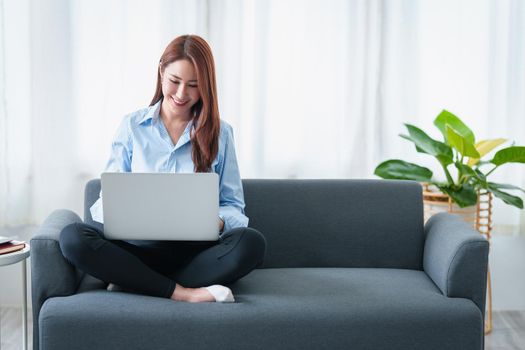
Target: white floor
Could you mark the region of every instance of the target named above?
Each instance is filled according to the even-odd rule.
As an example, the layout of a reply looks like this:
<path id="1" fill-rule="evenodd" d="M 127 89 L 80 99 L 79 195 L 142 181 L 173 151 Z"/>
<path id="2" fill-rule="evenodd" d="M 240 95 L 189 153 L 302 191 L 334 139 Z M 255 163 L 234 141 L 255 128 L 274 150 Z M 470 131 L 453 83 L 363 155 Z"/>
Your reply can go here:
<path id="1" fill-rule="evenodd" d="M 494 235 L 491 242 L 490 263 L 492 278 L 493 310 L 525 310 L 525 235 L 517 236 Z M 22 304 L 21 295 L 22 288 L 21 271 L 21 263 L 13 265 L 0 267 L 0 305 L 18 307 Z M 18 236 L 18 239 L 29 241 L 36 229 L 35 227 L 22 227 L 20 228 L 8 228 L 0 229 L 0 236 Z M 31 296 L 30 277 L 30 271 L 28 271 L 28 305 L 30 305 Z M 28 268 L 30 265 L 30 257 L 28 263 Z"/>

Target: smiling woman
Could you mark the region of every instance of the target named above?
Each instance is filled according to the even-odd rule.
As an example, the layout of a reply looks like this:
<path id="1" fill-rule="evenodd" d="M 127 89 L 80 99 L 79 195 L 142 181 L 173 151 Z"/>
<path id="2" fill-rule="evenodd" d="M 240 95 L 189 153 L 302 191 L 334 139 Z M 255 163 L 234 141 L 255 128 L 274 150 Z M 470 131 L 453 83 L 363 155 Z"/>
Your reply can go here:
<path id="1" fill-rule="evenodd" d="M 197 172 L 207 171 L 217 153 L 219 130 L 219 114 L 217 98 L 214 62 L 211 49 L 204 39 L 197 36 L 184 35 L 175 39 L 167 46 L 159 62 L 156 90 L 150 105 L 154 105 L 163 99 L 160 114 L 175 145 L 188 121 L 195 117 L 199 120 L 192 138 L 192 157 Z"/>
<path id="2" fill-rule="evenodd" d="M 102 195 L 90 209 L 93 218 L 98 224 L 77 223 L 66 226 L 60 233 L 60 245 L 63 255 L 73 264 L 83 271 L 108 283 L 120 285 L 127 289 L 148 295 L 164 297 L 179 301 L 199 302 L 212 301 L 234 301 L 231 291 L 226 287 L 217 284 L 232 283 L 249 273 L 263 261 L 266 245 L 264 236 L 254 229 L 247 227 L 248 219 L 244 212 L 244 195 L 234 147 L 232 127 L 227 123 L 220 120 L 216 93 L 214 64 L 211 49 L 203 39 L 194 35 L 185 35 L 176 38 L 166 48 L 160 60 L 155 94 L 150 106 L 132 113 L 124 117 L 113 141 L 110 157 L 104 172 L 175 173 L 213 172 L 219 175 L 219 215 L 217 219 L 218 229 L 221 233 L 220 240 L 211 242 L 149 241 L 133 242 L 129 241 L 111 240 L 105 236 L 103 222 Z M 229 248 L 225 254 L 220 253 L 228 244 Z"/>
<path id="3" fill-rule="evenodd" d="M 187 123 L 194 115 L 195 104 L 200 103 L 200 95 L 198 88 L 195 68 L 192 62 L 186 59 L 181 59 L 165 65 L 160 64 L 161 76 L 162 93 L 164 97 L 161 108 L 160 115 L 174 144 L 178 144 L 177 143 Z M 152 101 L 153 105 L 159 101 Z"/>
<path id="4" fill-rule="evenodd" d="M 161 76 L 162 92 L 164 96 L 168 97 L 173 104 L 170 112 L 179 117 L 186 119 L 190 119 L 192 115 L 192 110 L 200 99 L 200 95 L 198 87 L 195 68 L 192 62 L 186 59 L 182 59 L 171 63 L 161 66 Z M 153 106 L 158 101 L 152 101 Z M 165 112 L 168 113 L 167 109 Z"/>

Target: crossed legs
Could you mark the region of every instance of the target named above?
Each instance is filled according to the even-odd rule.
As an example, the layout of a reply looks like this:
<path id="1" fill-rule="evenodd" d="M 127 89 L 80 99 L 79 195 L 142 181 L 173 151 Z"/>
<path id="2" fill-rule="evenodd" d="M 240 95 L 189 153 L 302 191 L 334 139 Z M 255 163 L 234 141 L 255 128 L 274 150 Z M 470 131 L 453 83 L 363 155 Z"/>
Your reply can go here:
<path id="1" fill-rule="evenodd" d="M 226 284 L 234 282 L 247 274 L 261 264 L 264 258 L 266 243 L 262 234 L 251 228 L 237 228 L 224 233 L 219 241 L 210 243 L 188 242 L 152 242 L 148 241 L 132 242 L 109 240 L 105 238 L 102 231 L 92 226 L 80 222 L 66 226 L 61 232 L 59 242 L 64 257 L 79 269 L 107 283 L 113 283 L 134 291 L 149 295 L 189 301 L 209 301 L 211 294 L 202 287 L 214 284 Z"/>

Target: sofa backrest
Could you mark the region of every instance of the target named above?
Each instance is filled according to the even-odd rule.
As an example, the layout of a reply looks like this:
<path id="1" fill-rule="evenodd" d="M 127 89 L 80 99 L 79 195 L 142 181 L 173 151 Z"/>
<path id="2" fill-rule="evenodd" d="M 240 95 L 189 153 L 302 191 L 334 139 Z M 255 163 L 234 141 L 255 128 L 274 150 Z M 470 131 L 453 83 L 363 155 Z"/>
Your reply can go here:
<path id="1" fill-rule="evenodd" d="M 270 180 L 243 180 L 246 208 L 246 214 L 250 220 L 249 225 L 263 233 L 267 240 L 267 251 L 264 267 L 372 267 L 422 269 L 422 261 L 424 241 L 422 191 L 421 187 L 417 182 L 376 180 Z"/>
<path id="2" fill-rule="evenodd" d="M 246 214 L 250 220 L 249 225 L 263 233 L 267 240 L 267 251 L 263 268 L 292 267 L 371 267 L 416 269 L 421 270 L 424 244 L 422 190 L 418 182 L 390 180 L 333 180 L 244 179 L 243 183 L 246 206 Z M 89 208 L 98 197 L 100 189 L 100 180 L 96 179 L 89 182 L 86 187 L 85 198 L 85 222 L 92 223 Z"/>

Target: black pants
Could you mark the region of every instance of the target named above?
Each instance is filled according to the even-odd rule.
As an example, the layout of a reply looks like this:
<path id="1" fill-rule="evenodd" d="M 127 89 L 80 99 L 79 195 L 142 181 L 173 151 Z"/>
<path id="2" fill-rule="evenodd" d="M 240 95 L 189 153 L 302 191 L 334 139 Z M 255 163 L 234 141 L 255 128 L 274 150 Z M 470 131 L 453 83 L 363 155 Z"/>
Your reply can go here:
<path id="1" fill-rule="evenodd" d="M 169 298 L 174 291 L 176 283 L 186 287 L 200 287 L 216 284 L 229 284 L 241 278 L 261 264 L 264 258 L 266 243 L 264 236 L 253 228 L 236 228 L 222 234 L 220 240 L 215 242 L 153 241 L 131 241 L 109 240 L 104 237 L 103 231 L 93 226 L 81 223 L 67 225 L 62 231 L 59 240 L 61 250 L 65 258 L 79 269 L 107 283 L 113 283 L 127 289 L 149 295 Z"/>

